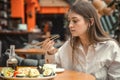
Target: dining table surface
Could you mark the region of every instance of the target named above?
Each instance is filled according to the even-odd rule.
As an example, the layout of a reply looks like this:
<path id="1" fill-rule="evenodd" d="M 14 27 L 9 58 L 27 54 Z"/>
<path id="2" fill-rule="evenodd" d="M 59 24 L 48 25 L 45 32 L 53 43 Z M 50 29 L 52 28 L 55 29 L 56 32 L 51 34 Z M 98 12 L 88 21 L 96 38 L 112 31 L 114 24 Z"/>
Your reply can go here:
<path id="1" fill-rule="evenodd" d="M 35 80 L 96 80 L 95 77 L 90 74 L 84 73 L 83 72 L 72 71 L 72 70 L 64 70 L 63 72 L 56 73 L 56 76 L 54 78 L 51 79 L 35 79 Z M 13 78 L 13 79 L 4 79 L 0 76 L 0 80 L 21 80 L 18 78 L 18 79 L 15 79 Z M 2 67 L 0 67 L 0 71 L 1 71 Z M 27 79 L 27 80 L 31 80 L 31 79 Z M 22 80 L 24 80 L 24 78 Z M 26 79 L 25 80 L 26 80 Z"/>
<path id="2" fill-rule="evenodd" d="M 31 48 L 27 49 L 25 48 L 21 48 L 19 49 L 15 49 L 15 53 L 18 54 L 45 54 L 46 50 L 39 48 Z"/>
<path id="3" fill-rule="evenodd" d="M 60 73 L 58 73 L 56 77 L 55 76 L 54 80 L 96 80 L 95 77 L 90 74 L 85 73 L 81 72 L 78 72 L 70 70 L 65 70 L 64 72 Z"/>

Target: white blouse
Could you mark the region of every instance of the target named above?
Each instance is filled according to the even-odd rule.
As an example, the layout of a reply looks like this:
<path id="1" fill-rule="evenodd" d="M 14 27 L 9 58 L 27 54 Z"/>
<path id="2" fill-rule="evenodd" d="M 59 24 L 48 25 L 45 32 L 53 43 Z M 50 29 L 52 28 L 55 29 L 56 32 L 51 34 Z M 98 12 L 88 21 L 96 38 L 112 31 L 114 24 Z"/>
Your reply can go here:
<path id="1" fill-rule="evenodd" d="M 74 70 L 81 72 L 89 73 L 95 76 L 96 78 L 96 80 L 120 80 L 120 48 L 115 41 L 111 40 L 97 43 L 98 44 L 89 46 L 87 54 L 86 55 L 81 44 L 79 47 L 79 50 L 74 52 L 78 53 L 75 55 L 79 61 L 79 63 L 78 63 L 74 66 L 73 67 L 72 58 L 72 49 L 70 45 L 70 41 L 69 40 L 65 42 L 63 46 L 59 48 L 58 52 L 55 55 L 53 60 L 53 56 L 52 59 L 52 60 L 56 62 L 59 66 L 65 68 L 65 69 Z M 50 56 L 49 57 L 50 59 Z"/>

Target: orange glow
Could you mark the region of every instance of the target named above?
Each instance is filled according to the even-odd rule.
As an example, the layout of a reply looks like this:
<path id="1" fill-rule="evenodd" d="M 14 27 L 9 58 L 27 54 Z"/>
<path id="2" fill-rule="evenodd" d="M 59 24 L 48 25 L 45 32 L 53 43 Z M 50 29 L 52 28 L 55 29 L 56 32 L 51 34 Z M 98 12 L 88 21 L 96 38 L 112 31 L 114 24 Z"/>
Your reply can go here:
<path id="1" fill-rule="evenodd" d="M 39 12 L 41 14 L 64 14 L 68 11 L 69 7 L 70 6 L 64 6 L 66 7 L 60 6 L 62 7 L 58 6 L 60 7 L 56 6 L 52 6 L 54 7 L 50 6 L 49 7 L 47 6 L 48 7 L 44 6 L 44 7 L 39 4 L 38 0 L 11 0 L 11 17 L 18 18 L 22 18 L 22 23 L 25 23 L 25 18 L 24 13 L 28 14 L 27 15 L 26 17 L 27 19 L 28 32 L 29 30 L 30 32 L 35 28 L 36 22 L 36 12 Z M 26 8 L 26 12 L 24 9 L 25 9 L 24 6 L 25 2 L 27 4 Z"/>
<path id="2" fill-rule="evenodd" d="M 11 0 L 11 17 L 16 18 L 22 18 L 22 23 L 26 22 L 24 20 L 24 0 Z"/>
<path id="3" fill-rule="evenodd" d="M 63 14 L 67 12 L 69 8 L 70 7 L 40 7 L 40 9 L 39 13 L 44 14 Z"/>

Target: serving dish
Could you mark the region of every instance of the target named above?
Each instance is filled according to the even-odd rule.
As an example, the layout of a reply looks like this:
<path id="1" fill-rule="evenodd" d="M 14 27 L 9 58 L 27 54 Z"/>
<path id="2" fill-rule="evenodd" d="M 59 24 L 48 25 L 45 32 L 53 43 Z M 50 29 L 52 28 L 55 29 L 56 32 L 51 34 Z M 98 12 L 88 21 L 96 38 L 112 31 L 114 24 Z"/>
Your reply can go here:
<path id="1" fill-rule="evenodd" d="M 54 72 L 59 73 L 64 72 L 64 68 L 56 68 L 56 71 Z"/>
<path id="2" fill-rule="evenodd" d="M 53 79 L 56 75 L 57 74 L 46 75 L 46 76 L 42 74 L 33 75 L 37 73 L 36 69 L 37 71 L 37 68 L 35 67 L 17 67 L 17 71 L 15 71 L 10 67 L 3 67 L 0 72 L 0 80 L 53 80 Z M 16 73 L 16 77 L 15 74 L 16 72 L 20 72 L 18 74 L 21 73 L 19 74 L 23 74 L 26 76 L 21 76 L 19 75 L 18 77 Z M 47 67 L 45 71 L 48 69 Z M 31 74 L 32 71 L 32 76 Z"/>
<path id="3" fill-rule="evenodd" d="M 53 77 L 54 79 L 56 75 L 52 76 L 45 77 L 41 77 L 41 76 L 33 78 L 25 77 L 5 77 L 0 75 L 0 80 L 2 79 L 3 80 L 53 80 Z"/>

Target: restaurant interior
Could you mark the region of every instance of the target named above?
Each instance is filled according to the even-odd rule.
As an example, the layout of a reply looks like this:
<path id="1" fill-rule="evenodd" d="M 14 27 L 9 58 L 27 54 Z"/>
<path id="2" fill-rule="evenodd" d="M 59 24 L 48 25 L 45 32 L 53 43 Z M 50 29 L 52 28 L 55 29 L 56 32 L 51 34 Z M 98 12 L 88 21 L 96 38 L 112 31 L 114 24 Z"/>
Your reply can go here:
<path id="1" fill-rule="evenodd" d="M 43 72 L 43 68 L 47 62 L 47 59 L 45 62 L 45 55 L 46 51 L 42 49 L 41 45 L 45 39 L 49 38 L 55 42 L 54 48 L 60 48 L 69 37 L 66 16 L 66 14 L 69 9 L 71 5 L 76 0 L 0 0 L 0 80 L 96 80 L 94 76 L 93 75 L 71 70 L 66 70 L 63 68 L 58 69 L 58 72 L 56 68 L 56 64 L 51 66 L 51 64 L 46 64 L 53 68 L 52 72 L 49 76 L 44 74 L 43 73 L 45 70 Z M 114 8 L 112 8 L 112 13 L 108 14 L 109 12 L 108 13 L 103 15 L 101 13 L 100 21 L 102 26 L 106 33 L 107 34 L 108 34 L 120 44 L 120 0 L 101 0 L 104 1 L 107 5 L 107 7 L 111 7 L 114 6 Z M 12 65 L 12 68 L 14 68 L 14 74 L 13 73 L 11 78 L 11 76 L 3 75 L 2 77 L 2 70 L 5 71 L 4 68 L 11 69 L 11 68 L 5 66 L 11 66 L 10 62 L 12 62 L 13 57 L 14 59 L 14 65 Z M 22 67 L 25 70 L 22 72 L 29 70 L 29 75 L 25 76 L 24 77 L 20 75 L 16 77 L 15 73 L 17 73 L 15 71 L 22 71 Z M 98 7 L 102 7 L 103 5 L 98 3 L 96 4 L 92 3 L 95 0 L 85 0 L 88 1 L 93 4 L 96 9 L 96 11 L 98 10 L 99 11 Z M 42 78 L 40 72 L 40 71 L 41 70 L 42 72 Z M 34 74 L 31 75 L 32 71 L 32 69 Z M 55 74 L 54 69 L 56 69 L 56 72 Z M 16 66 L 18 67 L 17 70 L 16 70 Z M 41 67 L 40 65 L 42 65 L 42 69 Z M 36 77 L 36 75 L 38 76 L 40 77 Z M 49 73 L 48 70 L 47 73 Z M 12 52 L 12 57 L 11 55 Z"/>
<path id="2" fill-rule="evenodd" d="M 15 49 L 21 49 L 30 46 L 30 43 L 35 42 L 35 40 L 41 41 L 45 39 L 45 37 L 41 37 L 44 35 L 44 27 L 46 23 L 47 22 L 48 22 L 50 27 L 51 27 L 50 31 L 50 35 L 58 35 L 60 36 L 58 40 L 56 40 L 56 46 L 59 47 L 62 45 L 67 38 L 67 30 L 66 26 L 67 23 L 65 19 L 65 14 L 69 8 L 69 6 L 76 0 L 0 0 L 0 52 L 1 50 L 0 55 L 1 59 L 0 60 L 0 66 L 6 66 L 6 61 L 8 58 L 5 54 L 6 50 L 10 49 L 10 45 L 15 45 Z M 120 42 L 120 34 L 119 27 L 120 23 L 119 22 L 120 20 L 119 13 L 120 8 L 119 10 L 120 5 L 117 2 L 116 8 L 112 14 L 110 15 L 103 15 L 103 17 L 101 19 L 101 23 L 106 32 L 106 33 L 110 34 L 110 36 L 116 39 Z M 18 55 L 23 57 L 26 58 L 26 55 L 22 54 L 18 54 Z M 44 59 L 44 57 L 42 54 L 42 58 Z M 91 1 L 93 0 L 88 0 Z M 117 34 L 116 32 L 117 30 Z M 20 53 L 19 51 L 18 53 Z"/>
<path id="3" fill-rule="evenodd" d="M 0 62 L 1 66 L 5 66 L 7 64 L 3 63 L 6 62 L 7 57 L 5 56 L 4 55 L 4 54 L 6 50 L 10 48 L 10 45 L 15 45 L 15 48 L 22 48 L 26 47 L 25 43 L 31 43 L 32 41 L 37 39 L 40 40 L 40 41 L 46 39 L 41 37 L 43 34 L 44 36 L 43 30 L 45 23 L 45 22 L 49 21 L 50 25 L 52 29 L 50 30 L 50 34 L 53 35 L 60 35 L 59 42 L 61 41 L 62 43 L 65 39 L 65 35 L 64 37 L 65 30 L 64 23 L 65 25 L 64 19 L 65 15 L 64 15 L 68 9 L 69 5 L 67 2 L 68 1 L 59 0 L 55 1 L 57 0 L 0 0 L 0 32 L 1 50 L 1 56 L 5 58 L 0 60 L 3 62 L 1 64 Z"/>

